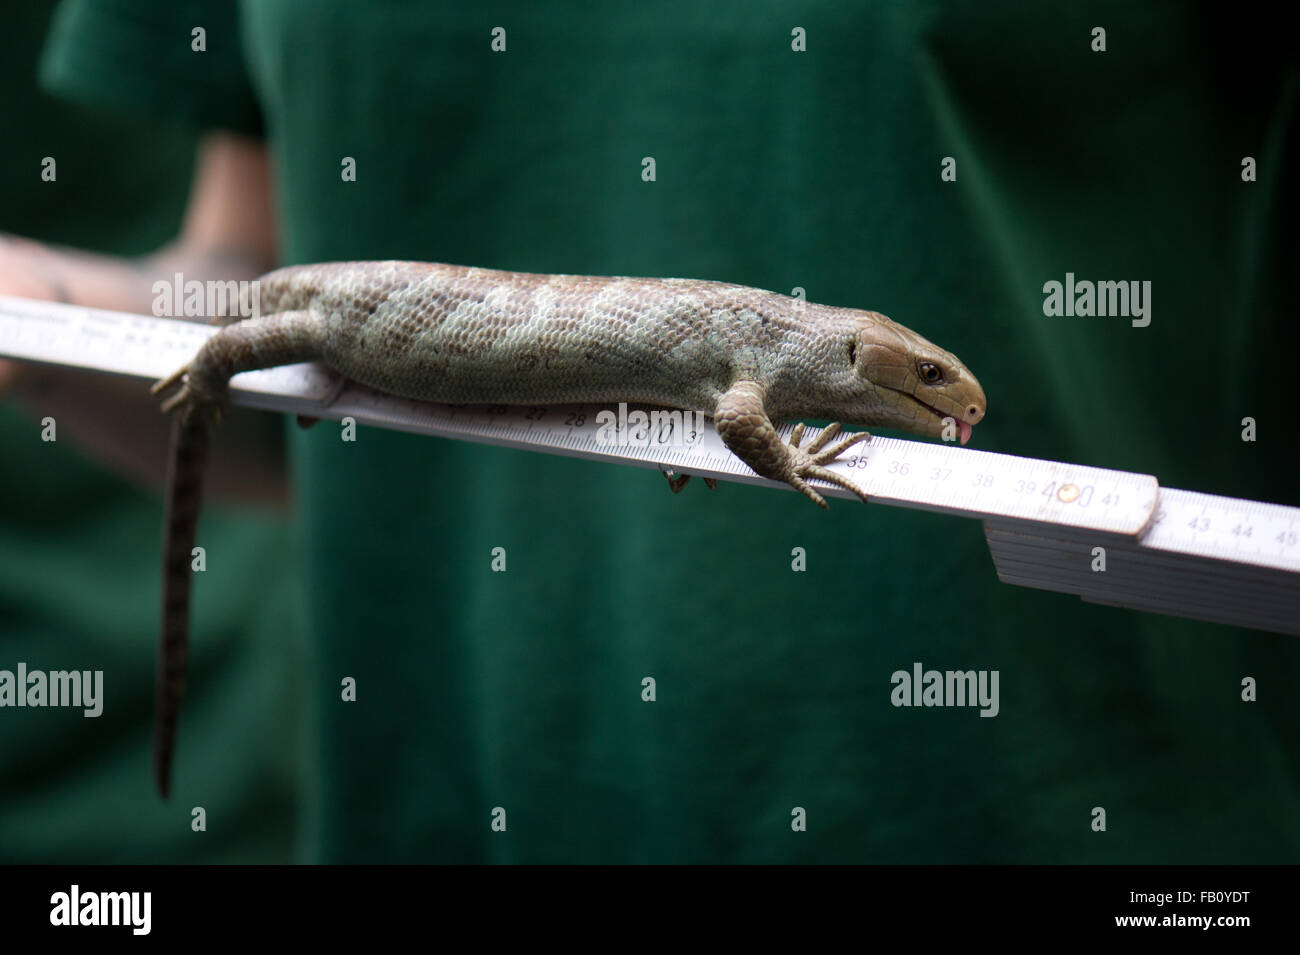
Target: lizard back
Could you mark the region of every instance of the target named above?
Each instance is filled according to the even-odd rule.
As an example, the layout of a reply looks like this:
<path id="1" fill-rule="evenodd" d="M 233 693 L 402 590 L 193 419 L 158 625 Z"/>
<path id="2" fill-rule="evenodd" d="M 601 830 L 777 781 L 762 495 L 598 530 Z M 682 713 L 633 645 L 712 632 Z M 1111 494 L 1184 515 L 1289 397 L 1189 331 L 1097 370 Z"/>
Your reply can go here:
<path id="1" fill-rule="evenodd" d="M 271 273 L 262 281 L 262 312 L 304 310 L 320 317 L 326 325 L 322 359 L 342 374 L 378 390 L 417 399 L 456 403 L 507 403 L 640 401 L 712 413 L 721 397 L 741 373 L 769 383 L 796 373 L 799 366 L 823 367 L 827 354 L 840 351 L 854 324 L 831 309 L 759 289 L 712 281 L 538 274 L 413 262 L 386 262 L 293 267 Z"/>

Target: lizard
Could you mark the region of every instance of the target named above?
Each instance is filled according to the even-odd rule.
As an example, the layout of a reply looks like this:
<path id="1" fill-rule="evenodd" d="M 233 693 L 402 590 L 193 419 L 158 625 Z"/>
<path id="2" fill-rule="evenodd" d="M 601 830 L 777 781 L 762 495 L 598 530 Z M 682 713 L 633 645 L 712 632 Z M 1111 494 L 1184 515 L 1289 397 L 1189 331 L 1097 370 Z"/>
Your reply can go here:
<path id="1" fill-rule="evenodd" d="M 789 484 L 825 509 L 825 498 L 807 482 L 818 479 L 867 495 L 827 465 L 870 432 L 842 434 L 838 419 L 803 447 L 804 423 L 783 444 L 773 422 L 802 418 L 843 419 L 864 426 L 882 426 L 933 437 L 959 437 L 963 446 L 986 411 L 985 393 L 965 364 L 913 331 L 875 311 L 820 305 L 762 289 L 704 280 L 533 274 L 421 262 L 339 262 L 276 269 L 259 280 L 260 314 L 218 328 L 188 363 L 151 389 L 163 398 L 162 410 L 173 415 L 164 505 L 163 595 L 155 708 L 154 780 L 164 799 L 170 791 L 170 774 L 188 656 L 190 557 L 197 533 L 203 474 L 211 433 L 221 418 L 233 374 L 274 366 L 316 360 L 351 380 L 400 397 L 454 404 L 602 403 L 628 400 L 710 414 L 727 448 L 759 475 Z M 689 477 L 669 474 L 670 487 L 679 492 Z"/>

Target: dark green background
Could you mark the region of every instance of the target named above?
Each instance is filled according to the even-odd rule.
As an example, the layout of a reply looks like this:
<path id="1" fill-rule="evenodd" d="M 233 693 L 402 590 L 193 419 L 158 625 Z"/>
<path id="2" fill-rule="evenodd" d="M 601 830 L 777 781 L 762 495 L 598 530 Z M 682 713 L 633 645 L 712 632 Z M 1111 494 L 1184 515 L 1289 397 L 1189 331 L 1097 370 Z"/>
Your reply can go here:
<path id="1" fill-rule="evenodd" d="M 246 3 L 229 23 L 206 7 L 70 3 L 45 65 L 52 90 L 111 108 L 267 132 L 276 164 L 285 261 L 401 257 L 540 271 L 691 276 L 736 281 L 883 311 L 960 355 L 982 380 L 990 402 L 975 447 L 1153 473 L 1169 486 L 1300 504 L 1290 461 L 1295 323 L 1295 53 L 1286 33 L 1237 5 L 660 3 L 633 5 Z M 291 438 L 303 544 L 290 569 L 306 589 L 308 737 L 301 858 L 316 860 L 557 861 L 1296 861 L 1300 856 L 1296 746 L 1300 646 L 1293 639 L 1106 608 L 997 583 L 977 522 L 836 501 L 828 515 L 792 494 L 734 485 L 670 496 L 654 473 L 367 430 L 351 445 L 325 425 Z M 912 665 L 1001 671 L 1001 715 L 890 707 L 890 674 Z M 1044 318 L 1041 285 L 1070 271 L 1082 278 L 1151 280 L 1154 321 Z M 209 54 L 189 52 L 192 25 L 207 26 Z M 1261 680 L 1258 704 L 1238 699 L 1245 675 Z M 1241 156 L 1259 159 L 1259 182 L 1240 181 Z M 339 680 L 358 679 L 358 702 L 339 702 Z M 1244 415 L 1259 419 L 1259 441 L 1239 440 Z M 494 546 L 509 551 L 508 573 L 489 572 Z M 808 832 L 790 832 L 791 807 L 808 810 Z M 1091 807 L 1107 808 L 1108 832 L 1090 831 Z M 492 27 L 507 28 L 508 52 L 490 52 Z M 658 702 L 639 700 L 644 675 L 658 679 Z M 508 809 L 508 832 L 489 831 L 494 806 Z M 793 546 L 808 550 L 808 572 L 790 572 Z M 942 157 L 957 158 L 958 182 L 940 181 Z M 790 51 L 794 25 L 807 28 L 808 52 Z M 1108 29 L 1107 53 L 1089 49 L 1095 25 Z M 641 181 L 641 157 L 656 157 L 658 181 Z M 358 181 L 340 181 L 341 158 L 356 158 Z M 232 745 L 223 767 L 248 757 Z"/>

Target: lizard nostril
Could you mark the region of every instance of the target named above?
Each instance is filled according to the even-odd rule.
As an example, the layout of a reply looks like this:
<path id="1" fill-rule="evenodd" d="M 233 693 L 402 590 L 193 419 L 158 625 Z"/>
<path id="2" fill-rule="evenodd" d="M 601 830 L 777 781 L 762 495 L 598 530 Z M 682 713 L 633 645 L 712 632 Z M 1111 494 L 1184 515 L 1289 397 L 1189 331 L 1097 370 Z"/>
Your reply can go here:
<path id="1" fill-rule="evenodd" d="M 979 407 L 975 405 L 972 405 L 967 408 L 967 417 L 974 418 L 981 415 L 981 411 Z"/>

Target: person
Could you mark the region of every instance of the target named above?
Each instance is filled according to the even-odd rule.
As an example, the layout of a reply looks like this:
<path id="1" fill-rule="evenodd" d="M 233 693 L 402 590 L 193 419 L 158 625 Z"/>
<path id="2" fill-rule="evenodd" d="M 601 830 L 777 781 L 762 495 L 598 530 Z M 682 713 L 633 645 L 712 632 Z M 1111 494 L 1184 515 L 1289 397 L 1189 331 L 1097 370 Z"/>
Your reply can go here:
<path id="1" fill-rule="evenodd" d="M 979 377 L 991 402 L 974 447 L 1152 473 L 1169 485 L 1297 504 L 1284 462 L 1289 384 L 1275 359 L 1294 343 L 1294 297 L 1282 265 L 1295 250 L 1294 218 L 1281 214 L 1296 142 L 1284 92 L 1290 54 L 1280 39 L 1196 9 L 1057 8 L 1031 18 L 1000 4 L 972 10 L 836 6 L 793 13 L 734 2 L 605 8 L 567 16 L 513 1 L 482 8 L 238 4 L 221 11 L 179 3 L 69 2 L 45 54 L 48 87 L 84 102 L 188 121 L 207 133 L 190 205 L 219 210 L 206 245 L 257 262 L 274 236 L 280 264 L 395 257 L 539 272 L 682 276 L 733 281 L 881 311 L 957 353 Z M 287 481 L 304 543 L 295 565 L 305 596 L 309 720 L 303 855 L 312 861 L 599 862 L 1282 862 L 1300 858 L 1295 776 L 1284 758 L 1300 737 L 1295 709 L 1240 700 L 1245 675 L 1285 685 L 1300 674 L 1300 648 L 1277 636 L 1104 607 L 997 583 L 976 521 L 838 501 L 825 514 L 795 494 L 733 484 L 671 496 L 652 472 L 366 429 L 351 443 L 325 423 L 305 432 L 287 426 Z M 1000 672 L 999 714 L 891 706 L 891 675 L 914 666 Z M 1045 315 L 1044 285 L 1067 275 L 1152 282 L 1150 325 Z M 267 465 L 256 442 L 227 442 L 217 466 Z M 75 294 L 76 262 L 50 269 Z M 1242 442 L 1240 418 L 1258 418 L 1258 440 Z M 148 406 L 142 389 L 113 410 Z"/>
<path id="2" fill-rule="evenodd" d="M 222 498 L 247 501 L 255 484 L 237 474 L 214 494 L 205 517 L 205 537 L 215 556 L 205 576 L 192 676 L 196 687 L 186 719 L 185 776 L 171 804 L 154 799 L 149 770 L 158 598 L 159 486 L 164 452 L 158 412 L 137 401 L 139 417 L 99 430 L 98 422 L 128 409 L 141 386 L 0 359 L 0 672 L 0 862 L 11 863 L 287 862 L 294 857 L 300 743 L 296 696 L 300 635 L 288 573 L 291 551 L 286 520 L 266 504 L 232 506 Z M 0 136 L 13 147 L 0 155 L 0 228 L 29 238 L 0 234 L 0 294 L 77 299 L 147 313 L 149 289 L 140 287 L 141 256 L 175 235 L 185 207 L 194 159 L 196 133 L 178 124 L 88 112 L 39 91 L 35 69 L 54 3 L 23 4 L 10 12 L 0 45 L 7 95 Z M 14 708 L 6 695 L 21 663 L 29 672 L 74 669 L 101 673 L 93 718 L 74 709 Z M 259 437 L 274 450 L 277 421 L 249 416 L 235 422 L 239 445 Z M 196 793 L 211 820 L 210 838 L 191 829 Z M 177 251 L 168 257 L 193 269 L 198 257 Z M 125 454 L 123 436 L 141 439 L 137 454 Z M 46 416 L 54 418 L 56 440 L 44 441 Z M 45 156 L 54 160 L 54 180 L 42 180 Z"/>

